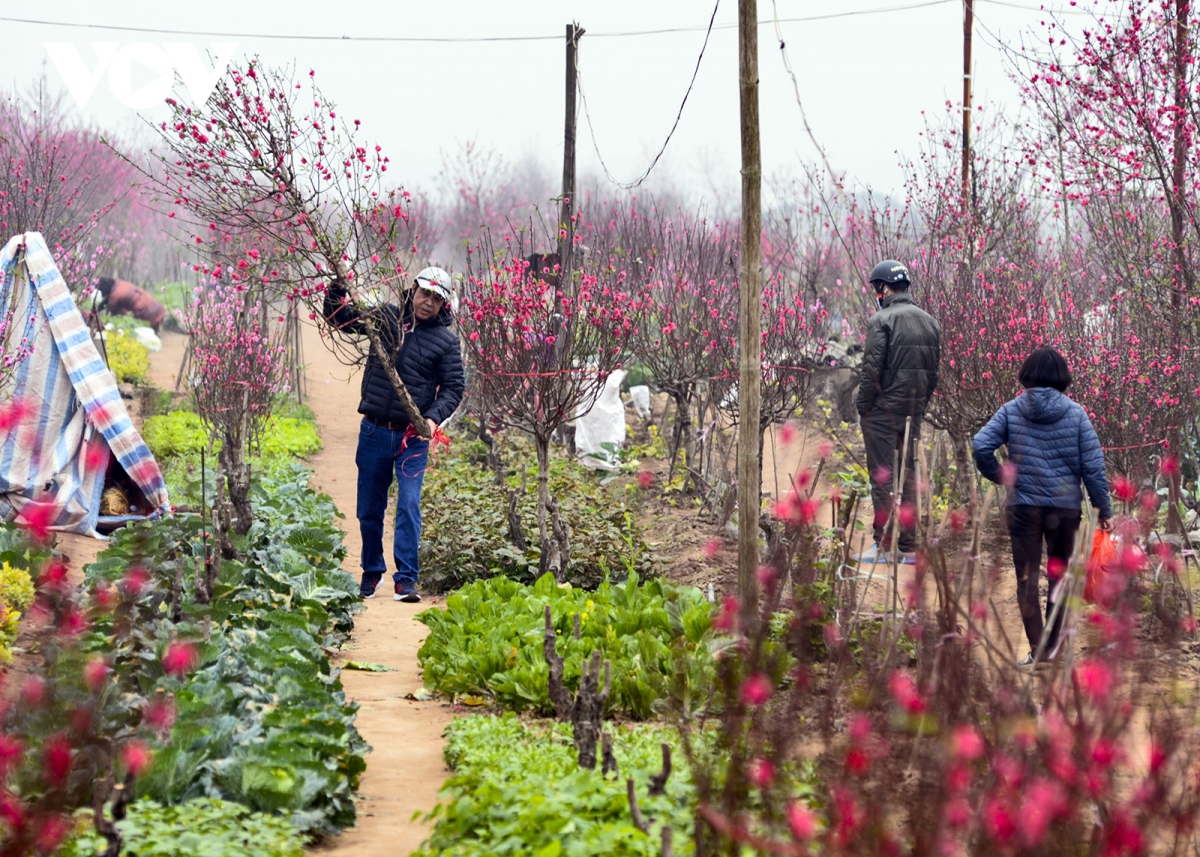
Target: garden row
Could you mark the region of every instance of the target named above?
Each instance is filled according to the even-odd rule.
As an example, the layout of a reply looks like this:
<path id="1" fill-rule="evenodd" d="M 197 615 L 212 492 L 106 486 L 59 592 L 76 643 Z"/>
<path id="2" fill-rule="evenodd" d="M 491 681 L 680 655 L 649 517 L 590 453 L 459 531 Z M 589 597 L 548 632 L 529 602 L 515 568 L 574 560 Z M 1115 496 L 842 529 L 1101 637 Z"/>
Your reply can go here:
<path id="1" fill-rule="evenodd" d="M 368 748 L 354 726 L 356 706 L 347 700 L 328 653 L 349 635 L 359 605 L 356 582 L 339 567 L 345 553 L 333 501 L 308 487 L 309 470 L 295 459 L 320 447 L 310 415 L 293 407 L 271 419 L 253 462 L 253 522 L 224 555 L 201 515 L 186 513 L 121 529 L 86 571 L 83 588 L 68 586 L 64 569 L 26 533 L 13 530 L 0 557 L 0 597 L 6 609 L 0 644 L 8 643 L 19 612 L 30 609 L 38 661 L 4 713 L 0 770 L 6 781 L 4 853 L 116 854 L 163 855 L 300 855 L 307 839 L 334 834 L 355 822 L 354 798 Z M 149 417 L 144 436 L 163 467 L 177 505 L 211 510 L 215 481 L 210 471 L 202 478 L 198 458 L 211 437 L 193 412 L 178 409 Z M 144 349 L 131 337 L 109 334 L 109 359 L 144 360 Z M 142 400 L 166 406 L 172 398 L 160 393 Z"/>
<path id="2" fill-rule="evenodd" d="M 1111 606 L 1100 610 L 1082 600 L 1087 554 L 1080 550 L 1062 583 L 1071 637 L 1083 641 L 1037 677 L 1021 672 L 1000 628 L 1015 617 L 1000 614 L 986 551 L 960 549 L 984 543 L 991 519 L 967 520 L 923 487 L 918 577 L 898 590 L 891 611 L 845 559 L 847 531 L 818 523 L 830 520 L 810 471 L 796 478 L 818 515 L 787 515 L 786 500 L 775 511 L 782 536 L 758 572 L 759 602 L 748 609 L 734 598 L 711 606 L 699 591 L 650 577 L 612 575 L 592 590 L 542 576 L 530 584 L 503 576 L 522 573 L 496 560 L 491 578 L 473 580 L 418 617 L 431 630 L 419 654 L 427 687 L 457 701 L 490 704 L 493 714 L 460 717 L 447 730 L 446 760 L 452 771 L 420 855 L 652 855 L 706 853 L 849 854 L 873 853 L 1142 854 L 1167 836 L 1192 845 L 1200 800 L 1189 785 L 1200 756 L 1200 737 L 1189 711 L 1195 684 L 1170 666 L 1186 658 L 1195 627 L 1185 569 L 1167 553 L 1142 551 L 1166 516 L 1154 492 L 1123 496 L 1118 522 L 1126 548 L 1111 571 L 1121 590 Z M 498 505 L 517 474 L 510 468 L 493 501 Z M 608 556 L 608 566 L 627 569 L 628 550 Z M 470 463 L 451 460 L 442 473 L 457 474 Z"/>

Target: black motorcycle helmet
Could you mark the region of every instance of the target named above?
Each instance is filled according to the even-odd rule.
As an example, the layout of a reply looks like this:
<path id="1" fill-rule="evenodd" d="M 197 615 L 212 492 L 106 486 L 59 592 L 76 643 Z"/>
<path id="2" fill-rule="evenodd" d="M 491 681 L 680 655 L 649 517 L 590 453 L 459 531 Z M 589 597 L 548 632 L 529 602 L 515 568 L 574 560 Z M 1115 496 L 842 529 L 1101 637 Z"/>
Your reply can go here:
<path id="1" fill-rule="evenodd" d="M 898 261 L 892 260 L 884 260 L 873 267 L 868 278 L 877 294 L 882 294 L 884 286 L 890 286 L 896 291 L 906 290 L 911 284 L 910 276 L 907 267 Z"/>

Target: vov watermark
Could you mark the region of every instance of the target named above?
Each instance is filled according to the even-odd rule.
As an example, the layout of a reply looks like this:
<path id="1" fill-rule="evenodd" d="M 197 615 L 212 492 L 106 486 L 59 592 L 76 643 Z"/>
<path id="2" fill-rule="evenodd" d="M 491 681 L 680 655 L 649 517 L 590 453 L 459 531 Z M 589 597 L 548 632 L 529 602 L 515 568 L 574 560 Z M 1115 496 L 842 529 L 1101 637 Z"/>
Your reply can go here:
<path id="1" fill-rule="evenodd" d="M 76 44 L 68 42 L 45 42 L 43 46 L 79 108 L 86 106 L 106 72 L 109 89 L 120 103 L 133 109 L 147 109 L 163 103 L 174 88 L 176 73 L 186 87 L 193 103 L 200 105 L 205 103 L 236 50 L 238 42 L 213 42 L 209 47 L 216 66 L 211 67 L 199 49 L 190 42 L 137 43 L 93 42 L 91 47 L 96 57 L 94 67 L 89 67 Z M 134 90 L 134 63 L 138 63 L 158 76 Z"/>

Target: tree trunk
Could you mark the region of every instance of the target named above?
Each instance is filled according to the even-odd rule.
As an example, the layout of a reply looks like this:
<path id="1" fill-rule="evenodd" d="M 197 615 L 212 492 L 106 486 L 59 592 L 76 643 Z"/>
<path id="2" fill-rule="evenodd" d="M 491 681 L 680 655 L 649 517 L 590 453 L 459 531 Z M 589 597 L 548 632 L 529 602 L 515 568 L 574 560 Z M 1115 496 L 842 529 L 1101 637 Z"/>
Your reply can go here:
<path id="1" fill-rule="evenodd" d="M 558 582 L 562 582 L 567 569 L 569 558 L 569 538 L 566 526 L 562 520 L 557 505 L 550 496 L 548 487 L 550 435 L 534 434 L 538 465 L 538 523 L 540 546 L 539 576 L 548 573 L 553 574 Z"/>
<path id="2" fill-rule="evenodd" d="M 574 742 L 577 750 L 579 767 L 594 769 L 597 761 L 597 746 L 602 725 L 603 711 L 611 689 L 611 662 L 604 660 L 604 689 L 599 688 L 599 677 L 602 653 L 598 649 L 593 651 L 590 662 L 584 661 L 580 683 L 570 715 L 574 734 Z"/>
<path id="3" fill-rule="evenodd" d="M 240 432 L 227 432 L 219 456 L 219 468 L 225 482 L 228 501 L 232 509 L 232 520 L 226 520 L 222 523 L 239 535 L 245 535 L 249 530 L 253 520 L 253 510 L 249 499 L 250 487 L 249 469 L 244 458 L 244 437 L 239 437 Z"/>
<path id="4" fill-rule="evenodd" d="M 551 608 L 548 603 L 544 609 L 544 629 L 543 654 L 549 668 L 548 681 L 548 694 L 555 707 L 557 720 L 565 722 L 569 719 L 572 707 L 572 699 L 563 684 L 564 659 L 556 652 L 556 633 L 553 625 Z"/>
<path id="5" fill-rule="evenodd" d="M 951 432 L 950 437 L 956 469 L 957 490 L 961 501 L 966 503 L 969 511 L 971 521 L 975 523 L 978 511 L 978 498 L 976 490 L 976 482 L 974 474 L 973 458 L 970 448 L 971 435 L 969 433 Z"/>

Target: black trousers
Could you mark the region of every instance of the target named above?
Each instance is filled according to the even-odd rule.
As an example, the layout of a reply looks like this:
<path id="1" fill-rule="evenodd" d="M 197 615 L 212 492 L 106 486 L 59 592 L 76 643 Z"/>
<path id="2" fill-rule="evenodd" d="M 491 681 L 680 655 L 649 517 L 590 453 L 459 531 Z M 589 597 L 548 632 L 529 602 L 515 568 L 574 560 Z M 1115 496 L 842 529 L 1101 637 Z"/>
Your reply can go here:
<path id="1" fill-rule="evenodd" d="M 899 467 L 904 468 L 905 480 L 901 495 L 901 503 L 915 507 L 916 491 L 915 452 L 921 429 L 921 417 L 914 415 L 909 432 L 909 442 L 902 464 L 897 457 L 897 451 L 903 447 L 908 416 L 880 411 L 874 411 L 859 417 L 866 450 L 868 475 L 871 481 L 871 496 L 874 508 L 874 536 L 876 544 L 888 549 L 891 531 L 884 531 L 892 509 L 894 489 L 899 473 L 894 471 Z M 915 546 L 915 529 L 901 527 L 899 531 L 898 547 L 901 552 L 911 552 Z"/>
<path id="2" fill-rule="evenodd" d="M 1039 587 L 1040 568 L 1044 540 L 1049 561 L 1065 569 L 1073 552 L 1075 537 L 1081 522 L 1081 510 L 1027 505 L 1008 506 L 1006 512 L 1016 576 L 1017 596 L 1025 632 L 1032 651 L 1036 651 L 1045 627 L 1055 606 L 1054 591 L 1058 579 L 1050 578 L 1050 587 L 1045 610 L 1045 622 L 1040 608 Z M 1046 651 L 1050 651 L 1057 642 L 1062 623 L 1061 611 L 1047 637 Z"/>

